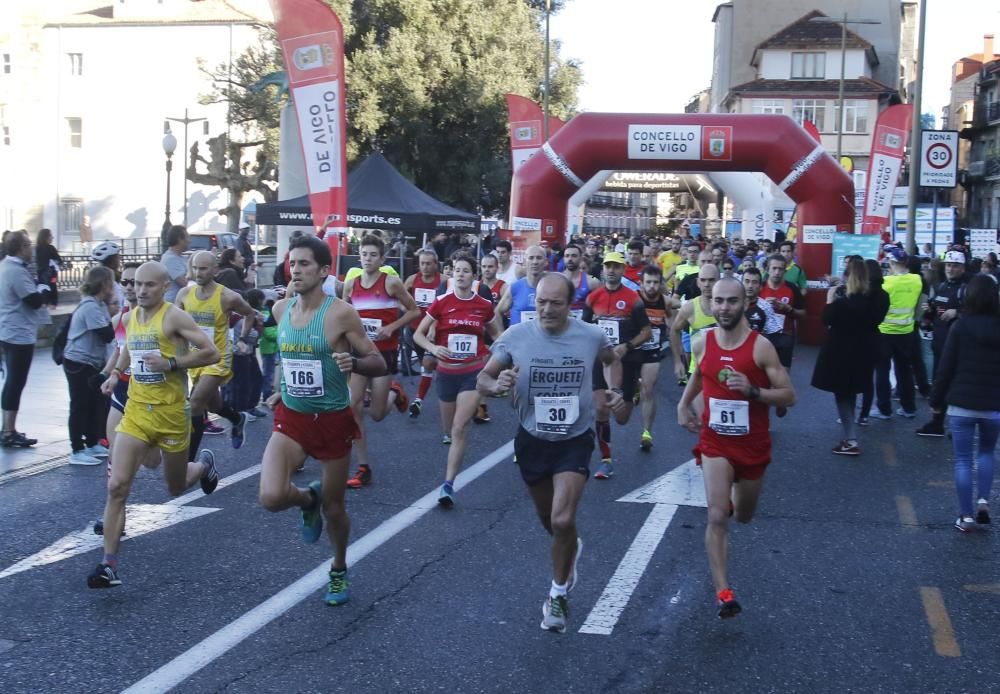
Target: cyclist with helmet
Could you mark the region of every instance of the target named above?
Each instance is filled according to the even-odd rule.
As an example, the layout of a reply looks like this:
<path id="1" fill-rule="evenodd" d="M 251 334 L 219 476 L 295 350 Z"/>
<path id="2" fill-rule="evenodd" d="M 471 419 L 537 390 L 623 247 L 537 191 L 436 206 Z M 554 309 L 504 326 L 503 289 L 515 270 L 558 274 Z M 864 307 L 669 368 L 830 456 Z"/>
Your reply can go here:
<path id="1" fill-rule="evenodd" d="M 114 276 L 114 296 L 119 306 L 124 306 L 126 302 L 126 298 L 123 290 L 120 284 L 121 276 L 121 248 L 117 242 L 107 240 L 97 244 L 92 250 L 91 255 L 92 259 L 111 270 Z"/>

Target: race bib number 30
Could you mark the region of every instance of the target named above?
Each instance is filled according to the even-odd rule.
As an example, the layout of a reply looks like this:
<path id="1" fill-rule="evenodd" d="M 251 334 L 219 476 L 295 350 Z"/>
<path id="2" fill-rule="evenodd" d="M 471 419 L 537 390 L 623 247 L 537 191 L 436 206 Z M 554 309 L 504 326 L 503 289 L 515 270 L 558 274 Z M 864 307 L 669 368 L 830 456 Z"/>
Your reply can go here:
<path id="1" fill-rule="evenodd" d="M 450 334 L 448 337 L 448 350 L 452 358 L 458 360 L 470 359 L 476 355 L 478 348 L 478 338 L 476 335 L 458 334 Z"/>
<path id="2" fill-rule="evenodd" d="M 748 435 L 749 431 L 749 402 L 744 400 L 728 400 L 709 398 L 709 427 L 718 434 L 732 436 Z"/>
<path id="3" fill-rule="evenodd" d="M 538 396 L 534 397 L 536 428 L 537 432 L 563 434 L 568 432 L 572 424 L 576 422 L 579 417 L 579 396 L 573 395 L 571 396 Z"/>
<path id="4" fill-rule="evenodd" d="M 366 335 L 370 340 L 375 341 L 375 337 L 382 326 L 382 321 L 379 319 L 363 318 L 361 319 Z"/>
<path id="5" fill-rule="evenodd" d="M 138 383 L 147 384 L 164 383 L 166 380 L 166 374 L 162 372 L 154 371 L 149 370 L 146 365 L 146 357 L 152 355 L 161 356 L 160 350 L 132 350 L 130 353 L 130 362 L 131 378 Z"/>
<path id="6" fill-rule="evenodd" d="M 287 394 L 293 397 L 309 398 L 314 397 L 322 397 L 324 393 L 324 386 L 321 361 L 309 359 L 299 359 L 283 358 L 281 362 L 286 390 Z"/>

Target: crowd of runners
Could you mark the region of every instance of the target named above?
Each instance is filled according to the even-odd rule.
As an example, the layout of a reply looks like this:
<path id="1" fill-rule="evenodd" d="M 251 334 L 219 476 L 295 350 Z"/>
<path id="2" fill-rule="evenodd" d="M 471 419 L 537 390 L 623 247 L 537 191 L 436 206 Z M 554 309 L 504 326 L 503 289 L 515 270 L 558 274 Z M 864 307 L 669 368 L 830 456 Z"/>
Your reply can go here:
<path id="1" fill-rule="evenodd" d="M 360 267 L 337 279 L 329 246 L 315 236 L 294 237 L 282 273 L 288 286 L 269 294 L 234 283 L 244 266 L 208 252 L 187 253 L 187 231 L 172 227 L 161 261 L 124 265 L 114 242 L 96 245 L 80 303 L 56 346 L 70 392 L 71 463 L 108 465 L 107 502 L 95 530 L 103 535 L 104 552 L 86 582 L 92 589 L 120 586 L 119 552 L 130 489 L 139 467 L 162 468 L 168 492 L 175 496 L 196 485 L 210 495 L 220 482 L 212 449 L 202 446 L 204 434 L 228 432 L 232 448 L 243 447 L 249 421 L 273 415 L 271 431 L 263 455 L 258 502 L 270 512 L 298 508 L 302 541 L 315 544 L 325 528 L 334 550 L 325 602 L 336 606 L 349 600 L 347 489 L 363 489 L 375 480 L 379 423 L 388 418 L 418 419 L 435 395 L 440 409 L 442 460 L 438 502 L 444 510 L 460 505 L 454 482 L 462 469 L 471 427 L 491 423 L 489 403 L 508 398 L 517 420 L 514 457 L 544 530 L 551 536 L 552 583 L 543 604 L 542 629 L 564 632 L 583 543 L 576 530 L 576 511 L 587 479 L 610 480 L 616 475 L 616 448 L 631 445 L 648 454 L 680 426 L 698 434 L 694 456 L 703 471 L 708 507 L 705 543 L 720 618 L 741 612 L 728 577 L 728 523 L 752 520 L 772 453 L 769 412 L 783 418 L 797 398 L 790 381 L 798 324 L 805 316 L 806 275 L 795 261 L 795 243 L 698 240 L 686 234 L 610 245 L 602 238 L 581 239 L 562 248 L 534 245 L 517 254 L 506 240 L 479 254 L 467 246 L 444 258 L 430 245 L 417 253 L 417 272 L 404 278 L 386 263 L 386 244 L 377 233 L 359 239 Z M 931 416 L 914 434 L 953 437 L 960 531 L 988 524 L 994 450 L 1000 426 L 1000 324 L 995 258 L 974 273 L 961 246 L 951 248 L 940 258 L 910 257 L 900 246 L 885 246 L 885 265 L 851 255 L 830 283 L 823 320 L 830 332 L 812 375 L 813 387 L 832 393 L 843 434 L 832 454 L 860 456 L 859 429 L 874 419 L 917 417 L 917 392 L 929 399 Z M 36 442 L 16 429 L 18 405 L 30 365 L 38 319 L 54 289 L 29 267 L 34 251 L 26 233 L 6 234 L 0 273 L 0 344 L 4 348 L 3 447 L 29 447 Z M 669 360 L 678 401 L 675 423 L 656 423 L 661 364 Z M 419 373 L 417 389 L 408 394 L 398 372 L 412 350 Z M 300 487 L 294 478 L 310 456 L 321 463 L 322 478 Z M 642 425 L 639 441 L 621 441 L 612 431 L 629 422 L 637 408 Z"/>

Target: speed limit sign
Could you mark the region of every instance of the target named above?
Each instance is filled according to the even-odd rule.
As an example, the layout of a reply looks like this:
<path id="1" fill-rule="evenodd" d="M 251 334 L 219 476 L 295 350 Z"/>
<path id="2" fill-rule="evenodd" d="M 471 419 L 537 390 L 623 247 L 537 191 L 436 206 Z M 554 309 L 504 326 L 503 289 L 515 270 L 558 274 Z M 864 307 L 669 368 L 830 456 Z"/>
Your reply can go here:
<path id="1" fill-rule="evenodd" d="M 959 139 L 958 131 L 923 130 L 921 139 L 920 186 L 951 188 L 957 186 L 957 151 Z"/>

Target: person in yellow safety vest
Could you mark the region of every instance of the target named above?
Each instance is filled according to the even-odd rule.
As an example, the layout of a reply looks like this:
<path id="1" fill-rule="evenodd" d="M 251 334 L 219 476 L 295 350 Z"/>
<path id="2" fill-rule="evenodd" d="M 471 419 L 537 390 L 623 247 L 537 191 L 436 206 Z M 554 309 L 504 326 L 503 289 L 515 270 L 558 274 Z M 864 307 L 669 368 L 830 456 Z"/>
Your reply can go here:
<path id="1" fill-rule="evenodd" d="M 914 329 L 914 311 L 922 291 L 922 280 L 919 275 L 909 273 L 907 265 L 908 256 L 900 246 L 886 245 L 884 250 L 890 261 L 890 274 L 884 278 L 883 287 L 890 300 L 888 312 L 879 327 L 880 337 L 880 352 L 876 367 L 876 409 L 869 416 L 879 419 L 888 419 L 892 417 L 891 401 L 891 387 L 889 377 L 890 363 L 894 366 L 900 407 L 895 413 L 900 416 L 913 419 L 916 410 L 914 381 L 912 368 L 914 359 L 919 358 L 914 352 L 911 333 Z"/>

